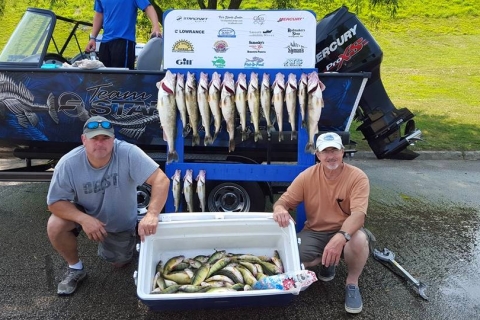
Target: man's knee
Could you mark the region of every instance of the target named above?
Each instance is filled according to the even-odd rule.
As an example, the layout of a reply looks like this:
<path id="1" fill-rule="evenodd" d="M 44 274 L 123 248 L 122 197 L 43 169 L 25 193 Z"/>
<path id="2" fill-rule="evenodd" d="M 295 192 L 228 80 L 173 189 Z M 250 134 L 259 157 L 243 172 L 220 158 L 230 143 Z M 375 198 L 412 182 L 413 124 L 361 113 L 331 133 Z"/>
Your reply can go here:
<path id="1" fill-rule="evenodd" d="M 345 249 L 351 251 L 355 254 L 359 254 L 369 250 L 368 243 L 368 239 L 366 233 L 362 230 L 361 229 L 357 231 L 351 236 L 351 240 L 346 244 Z"/>
<path id="2" fill-rule="evenodd" d="M 75 229 L 76 227 L 75 223 L 58 217 L 53 214 L 52 213 L 47 223 L 47 233 L 50 238 L 55 237 L 62 233 L 62 232 L 71 231 Z"/>

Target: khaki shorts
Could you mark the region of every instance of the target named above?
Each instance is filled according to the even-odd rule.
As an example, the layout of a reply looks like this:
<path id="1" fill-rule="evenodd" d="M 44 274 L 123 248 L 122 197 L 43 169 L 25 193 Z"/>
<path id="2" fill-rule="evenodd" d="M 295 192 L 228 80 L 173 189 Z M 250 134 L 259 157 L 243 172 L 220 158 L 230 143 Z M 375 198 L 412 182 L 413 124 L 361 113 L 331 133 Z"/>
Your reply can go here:
<path id="1" fill-rule="evenodd" d="M 124 263 L 130 261 L 132 258 L 134 253 L 136 242 L 136 233 L 135 229 L 121 232 L 108 232 L 106 237 L 103 242 L 100 242 L 98 246 L 98 256 L 110 263 Z M 77 236 L 81 232 L 82 228 L 79 225 L 71 231 Z"/>
<path id="2" fill-rule="evenodd" d="M 325 247 L 330 240 L 338 231 L 325 232 L 319 231 L 303 230 L 297 234 L 301 241 L 299 247 L 300 262 L 310 262 L 321 256 L 322 256 Z M 368 240 L 370 241 L 369 231 L 364 228 L 359 229 L 366 234 Z M 343 257 L 343 250 L 342 252 L 342 259 Z"/>

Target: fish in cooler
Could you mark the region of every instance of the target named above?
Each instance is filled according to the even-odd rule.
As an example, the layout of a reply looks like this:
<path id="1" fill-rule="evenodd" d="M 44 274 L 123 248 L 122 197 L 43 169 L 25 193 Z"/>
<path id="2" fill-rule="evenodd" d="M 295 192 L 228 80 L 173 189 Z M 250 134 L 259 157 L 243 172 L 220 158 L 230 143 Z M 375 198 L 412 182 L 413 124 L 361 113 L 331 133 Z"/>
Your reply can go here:
<path id="1" fill-rule="evenodd" d="M 285 75 L 279 72 L 276 75 L 275 80 L 272 86 L 273 90 L 272 101 L 275 110 L 279 134 L 279 141 L 284 141 L 283 132 L 283 112 L 285 96 Z"/>
<path id="2" fill-rule="evenodd" d="M 201 71 L 199 83 L 197 91 L 197 100 L 203 126 L 205 131 L 204 144 L 206 146 L 212 144 L 213 140 L 210 131 L 210 109 L 208 101 L 208 74 Z"/>
<path id="3" fill-rule="evenodd" d="M 315 154 L 314 142 L 315 134 L 319 133 L 318 132 L 318 124 L 324 104 L 323 96 L 322 91 L 325 90 L 325 86 L 319 79 L 318 74 L 315 70 L 308 75 L 308 84 L 307 88 L 308 94 L 307 114 L 308 134 L 308 140 L 307 144 L 305 148 L 305 152 Z"/>
<path id="4" fill-rule="evenodd" d="M 227 71 L 225 72 L 221 87 L 221 95 L 220 106 L 222 113 L 222 115 L 225 120 L 229 137 L 229 152 L 233 152 L 235 149 L 234 132 L 235 134 L 235 112 L 234 99 L 235 95 L 234 80 L 233 74 Z"/>
<path id="5" fill-rule="evenodd" d="M 214 121 L 214 129 L 215 131 L 212 139 L 212 143 L 214 142 L 221 128 L 222 116 L 220 106 L 220 95 L 221 83 L 220 74 L 216 71 L 211 75 L 211 80 L 209 84 L 208 101 L 209 105 Z"/>
<path id="6" fill-rule="evenodd" d="M 247 109 L 247 85 L 246 74 L 242 73 L 238 73 L 237 80 L 235 84 L 235 103 L 236 109 L 239 115 L 241 128 L 241 137 L 243 141 L 247 139 L 246 121 Z"/>
<path id="7" fill-rule="evenodd" d="M 260 106 L 260 96 L 259 87 L 258 74 L 252 71 L 250 77 L 247 93 L 248 105 L 250 112 L 250 120 L 254 127 L 254 141 L 256 142 L 263 139 L 262 135 L 259 128 Z"/>
<path id="8" fill-rule="evenodd" d="M 187 111 L 189 118 L 189 122 L 193 132 L 192 141 L 192 146 L 200 145 L 200 140 L 198 128 L 199 122 L 199 112 L 197 98 L 197 83 L 196 78 L 194 73 L 187 72 L 187 79 L 185 89 L 185 98 Z"/>
<path id="9" fill-rule="evenodd" d="M 275 263 L 282 263 L 277 251 L 275 250 L 273 257 L 257 256 L 249 254 L 240 254 L 228 253 L 223 250 L 219 250 L 209 256 L 202 256 L 201 261 L 198 257 L 188 258 L 183 255 L 175 256 L 167 260 L 164 267 L 162 267 L 162 261 L 158 262 L 155 275 L 153 281 L 151 294 L 192 293 L 205 293 L 231 291 L 242 291 L 251 290 L 255 284 L 269 276 L 274 276 L 284 273 L 283 267 L 278 267 Z"/>
<path id="10" fill-rule="evenodd" d="M 285 99 L 289 120 L 291 127 L 291 140 L 297 139 L 296 122 L 296 115 L 297 93 L 297 85 L 296 74 L 290 73 L 288 77 L 285 93 Z"/>
<path id="11" fill-rule="evenodd" d="M 166 73 L 164 78 L 156 84 L 158 89 L 158 93 L 157 108 L 163 132 L 163 139 L 167 142 L 168 146 L 167 163 L 171 163 L 173 161 L 178 161 L 178 155 L 175 149 L 176 129 L 176 116 L 175 89 L 176 76 L 168 70 Z"/>

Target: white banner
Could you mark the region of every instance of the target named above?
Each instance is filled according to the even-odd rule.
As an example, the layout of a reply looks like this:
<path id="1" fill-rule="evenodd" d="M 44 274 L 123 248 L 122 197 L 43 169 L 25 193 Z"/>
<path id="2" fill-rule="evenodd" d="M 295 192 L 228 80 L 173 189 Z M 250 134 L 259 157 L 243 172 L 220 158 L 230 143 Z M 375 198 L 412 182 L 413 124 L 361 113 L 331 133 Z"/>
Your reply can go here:
<path id="1" fill-rule="evenodd" d="M 165 13 L 164 18 L 164 68 L 276 68 L 315 68 L 316 17 L 313 12 L 302 10 L 271 10 L 267 11 L 259 10 L 252 11 L 240 10 L 172 10 Z"/>

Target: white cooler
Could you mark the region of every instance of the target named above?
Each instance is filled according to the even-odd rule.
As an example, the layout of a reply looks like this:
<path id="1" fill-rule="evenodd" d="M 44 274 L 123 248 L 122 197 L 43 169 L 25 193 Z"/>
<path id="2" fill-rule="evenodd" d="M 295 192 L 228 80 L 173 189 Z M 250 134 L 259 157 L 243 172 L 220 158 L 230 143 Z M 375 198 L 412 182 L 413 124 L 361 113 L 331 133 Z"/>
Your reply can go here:
<path id="1" fill-rule="evenodd" d="M 152 310 L 173 310 L 219 308 L 246 306 L 286 305 L 295 297 L 292 292 L 274 289 L 212 293 L 193 293 L 151 294 L 153 280 L 157 263 L 161 260 L 164 264 L 172 257 L 182 255 L 188 258 L 192 258 L 198 255 L 211 255 L 217 250 L 225 250 L 230 253 L 247 254 L 273 256 L 275 249 L 279 252 L 286 273 L 301 270 L 299 258 L 297 239 L 293 222 L 286 228 L 280 228 L 272 217 L 272 213 L 173 213 L 169 214 L 161 214 L 156 234 L 146 237 L 145 242 L 140 244 L 140 249 L 138 269 L 134 276 L 137 283 L 137 294 L 140 300 Z"/>

